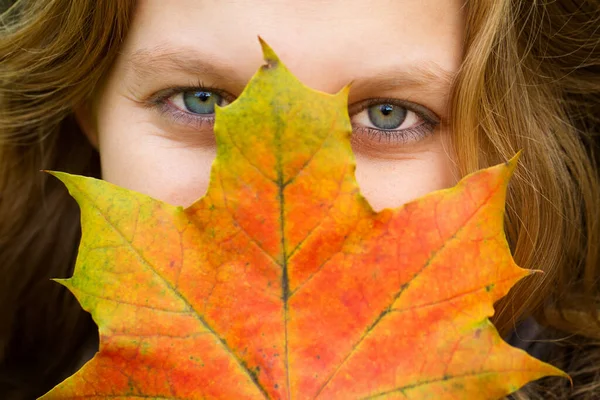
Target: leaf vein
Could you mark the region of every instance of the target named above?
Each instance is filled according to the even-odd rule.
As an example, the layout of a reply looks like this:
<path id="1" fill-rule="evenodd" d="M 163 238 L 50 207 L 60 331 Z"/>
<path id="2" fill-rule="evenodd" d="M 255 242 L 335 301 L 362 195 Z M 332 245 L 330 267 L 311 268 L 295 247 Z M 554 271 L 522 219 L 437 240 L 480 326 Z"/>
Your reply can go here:
<path id="1" fill-rule="evenodd" d="M 114 232 L 127 244 L 132 253 L 136 255 L 143 265 L 161 279 L 166 286 L 170 289 L 174 296 L 183 301 L 189 309 L 193 310 L 199 322 L 217 338 L 222 347 L 236 362 L 239 366 L 257 386 L 266 399 L 268 398 L 267 392 L 258 381 L 256 376 L 235 353 L 208 323 L 189 301 L 180 293 L 176 289 L 168 280 L 157 271 L 129 241 L 127 241 L 126 236 L 113 224 L 96 204 L 92 198 L 87 193 L 77 186 L 77 188 L 83 196 L 87 197 L 91 204 L 98 212 Z"/>
<path id="2" fill-rule="evenodd" d="M 389 307 L 384 310 L 367 329 L 355 344 L 353 345 L 351 350 L 319 389 L 316 395 L 317 398 L 337 374 L 342 367 L 357 350 L 358 346 L 364 341 L 385 316 L 390 313 L 392 305 L 401 297 L 412 281 L 424 271 L 447 245 L 451 241 L 464 229 L 479 212 L 488 202 L 491 197 L 495 194 L 501 183 L 498 184 L 473 212 L 466 219 L 465 223 L 456 230 L 448 239 L 443 241 L 441 247 L 434 251 L 430 258 L 427 261 L 407 282 L 403 284 L 398 292 L 394 297 Z"/>

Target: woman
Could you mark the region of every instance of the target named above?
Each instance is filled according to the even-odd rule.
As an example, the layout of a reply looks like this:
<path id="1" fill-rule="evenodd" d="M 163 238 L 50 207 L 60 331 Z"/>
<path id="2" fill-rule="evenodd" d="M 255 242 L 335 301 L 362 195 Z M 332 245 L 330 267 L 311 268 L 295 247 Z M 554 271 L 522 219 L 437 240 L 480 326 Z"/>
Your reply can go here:
<path id="1" fill-rule="evenodd" d="M 494 323 L 508 340 L 567 371 L 575 381 L 572 389 L 565 379 L 549 378 L 531 384 L 513 395 L 517 398 L 593 399 L 600 395 L 599 253 L 600 221 L 598 209 L 600 193 L 596 164 L 600 106 L 600 4 L 597 0 L 536 2 L 514 0 L 361 2 L 357 1 L 303 2 L 287 1 L 241 2 L 79 1 L 18 1 L 3 14 L 0 44 L 0 262 L 3 274 L 0 288 L 0 394 L 9 399 L 31 399 L 47 391 L 92 355 L 97 341 L 95 326 L 67 292 L 48 278 L 70 276 L 80 235 L 77 206 L 58 182 L 38 171 L 45 168 L 95 176 L 174 204 L 189 205 L 204 193 L 215 149 L 212 134 L 214 104 L 225 105 L 236 97 L 261 62 L 256 34 L 267 40 L 296 76 L 313 88 L 333 93 L 352 80 L 349 111 L 354 126 L 353 146 L 357 159 L 357 179 L 365 196 L 376 209 L 399 205 L 428 192 L 453 185 L 461 175 L 511 158 L 520 149 L 525 149 L 509 191 L 507 233 L 518 265 L 546 271 L 522 281 L 497 307 Z"/>

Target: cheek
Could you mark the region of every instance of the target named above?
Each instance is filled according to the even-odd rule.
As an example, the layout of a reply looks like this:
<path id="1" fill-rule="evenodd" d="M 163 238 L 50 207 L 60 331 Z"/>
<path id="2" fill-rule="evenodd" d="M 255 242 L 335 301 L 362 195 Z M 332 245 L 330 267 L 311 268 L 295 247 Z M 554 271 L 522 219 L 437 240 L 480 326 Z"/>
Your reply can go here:
<path id="1" fill-rule="evenodd" d="M 384 208 L 395 208 L 433 191 L 453 186 L 457 181 L 457 172 L 451 159 L 445 152 L 432 150 L 415 154 L 409 158 L 396 160 L 376 160 L 357 156 L 357 162 L 356 177 L 362 193 L 374 209 L 378 211 Z"/>
<path id="2" fill-rule="evenodd" d="M 209 183 L 210 175 L 210 170 L 216 154 L 215 150 L 193 149 L 186 151 L 183 149 L 177 149 L 163 155 L 169 158 L 169 162 L 164 163 L 165 167 L 157 172 L 153 180 L 152 184 L 147 186 L 146 190 L 148 194 L 155 198 L 171 204 L 187 207 L 205 195 Z"/>
<path id="3" fill-rule="evenodd" d="M 112 183 L 147 195 L 170 204 L 187 207 L 204 195 L 208 186 L 211 166 L 216 154 L 214 149 L 209 149 L 186 147 L 159 136 L 145 134 L 135 141 L 130 130 L 128 137 L 114 135 L 102 139 L 100 143 L 100 152 L 102 168 L 102 178 Z"/>

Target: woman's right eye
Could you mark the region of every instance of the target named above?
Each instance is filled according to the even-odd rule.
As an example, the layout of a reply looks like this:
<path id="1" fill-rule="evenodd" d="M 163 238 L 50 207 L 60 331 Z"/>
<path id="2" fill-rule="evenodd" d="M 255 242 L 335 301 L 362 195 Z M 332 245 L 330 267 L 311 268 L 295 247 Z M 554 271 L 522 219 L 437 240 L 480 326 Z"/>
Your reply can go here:
<path id="1" fill-rule="evenodd" d="M 181 91 L 171 96 L 167 99 L 172 105 L 183 111 L 193 114 L 208 116 L 214 114 L 216 105 L 224 106 L 230 103 L 215 91 L 203 90 L 188 90 L 186 91 Z"/>

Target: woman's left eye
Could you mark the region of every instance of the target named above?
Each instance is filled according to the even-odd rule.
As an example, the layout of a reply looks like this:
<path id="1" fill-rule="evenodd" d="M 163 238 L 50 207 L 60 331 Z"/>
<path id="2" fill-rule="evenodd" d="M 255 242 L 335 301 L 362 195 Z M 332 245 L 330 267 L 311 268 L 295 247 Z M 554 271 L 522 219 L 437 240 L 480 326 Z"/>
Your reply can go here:
<path id="1" fill-rule="evenodd" d="M 432 133 L 435 128 L 439 123 L 437 117 L 433 113 L 421 106 L 415 105 L 410 106 L 401 104 L 395 101 L 384 101 L 374 99 L 363 105 L 359 105 L 359 109 L 357 112 L 355 107 L 351 107 L 351 122 L 356 135 L 367 134 L 369 138 L 387 142 L 392 141 L 406 143 L 419 140 Z"/>
<path id="2" fill-rule="evenodd" d="M 220 94 L 214 91 L 204 90 L 190 90 L 188 91 L 181 91 L 169 97 L 168 100 L 176 107 L 183 111 L 193 114 L 206 115 L 211 115 L 215 113 L 215 105 L 224 106 L 230 103 L 222 97 Z"/>

